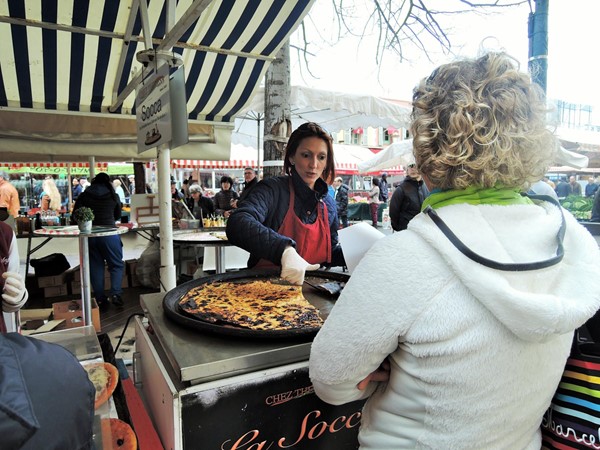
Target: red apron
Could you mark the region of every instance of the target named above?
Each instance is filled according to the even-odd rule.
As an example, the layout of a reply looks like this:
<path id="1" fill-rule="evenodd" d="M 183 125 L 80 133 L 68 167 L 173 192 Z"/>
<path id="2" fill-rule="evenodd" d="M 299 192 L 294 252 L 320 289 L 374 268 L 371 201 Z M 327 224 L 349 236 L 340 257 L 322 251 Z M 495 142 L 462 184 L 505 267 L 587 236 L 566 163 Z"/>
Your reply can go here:
<path id="1" fill-rule="evenodd" d="M 296 252 L 310 264 L 330 263 L 332 251 L 331 246 L 331 237 L 328 218 L 328 212 L 325 203 L 321 199 L 317 205 L 317 218 L 315 222 L 311 224 L 303 223 L 301 219 L 297 217 L 294 211 L 295 201 L 295 192 L 290 178 L 290 197 L 288 210 L 281 225 L 277 231 L 280 234 L 293 239 L 296 243 Z M 274 267 L 270 261 L 261 259 L 255 267 L 257 268 Z"/>

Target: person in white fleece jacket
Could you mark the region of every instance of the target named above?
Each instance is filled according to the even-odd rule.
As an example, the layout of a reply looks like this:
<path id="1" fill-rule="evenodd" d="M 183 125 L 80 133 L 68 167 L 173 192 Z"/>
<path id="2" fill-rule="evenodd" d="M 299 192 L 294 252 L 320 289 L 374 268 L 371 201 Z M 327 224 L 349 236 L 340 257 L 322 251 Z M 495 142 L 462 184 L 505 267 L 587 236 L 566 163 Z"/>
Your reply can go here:
<path id="1" fill-rule="evenodd" d="M 574 331 L 600 308 L 600 252 L 594 238 L 552 199 L 521 197 L 530 184 L 542 178 L 555 153 L 555 140 L 545 123 L 546 108 L 543 94 L 517 66 L 513 59 L 502 53 L 489 53 L 477 59 L 453 62 L 439 67 L 414 90 L 411 130 L 416 163 L 432 193 L 424 203 L 422 212 L 409 223 L 408 229 L 379 240 L 359 264 L 312 345 L 309 368 L 316 394 L 327 403 L 340 404 L 367 398 L 362 414 L 359 441 L 361 449 L 385 450 L 390 449 L 540 449 L 540 423 L 559 382 L 570 348 Z"/>

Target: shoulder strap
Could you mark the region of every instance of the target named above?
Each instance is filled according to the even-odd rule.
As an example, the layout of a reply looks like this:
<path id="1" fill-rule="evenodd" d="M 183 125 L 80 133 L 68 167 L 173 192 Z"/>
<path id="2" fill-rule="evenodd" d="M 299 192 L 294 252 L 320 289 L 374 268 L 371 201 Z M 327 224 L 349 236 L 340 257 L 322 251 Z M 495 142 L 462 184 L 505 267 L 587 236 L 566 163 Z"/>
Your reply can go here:
<path id="1" fill-rule="evenodd" d="M 566 224 L 561 205 L 552 197 L 544 195 L 525 195 L 533 200 L 544 201 L 551 203 L 558 207 L 561 214 L 561 225 L 557 234 L 557 246 L 556 255 L 546 260 L 526 263 L 503 263 L 488 259 L 476 253 L 467 247 L 450 229 L 434 210 L 428 205 L 424 211 L 431 219 L 434 223 L 459 251 L 472 260 L 480 264 L 493 269 L 505 271 L 527 271 L 543 269 L 557 264 L 563 259 L 564 255 L 563 241 L 566 229 Z"/>

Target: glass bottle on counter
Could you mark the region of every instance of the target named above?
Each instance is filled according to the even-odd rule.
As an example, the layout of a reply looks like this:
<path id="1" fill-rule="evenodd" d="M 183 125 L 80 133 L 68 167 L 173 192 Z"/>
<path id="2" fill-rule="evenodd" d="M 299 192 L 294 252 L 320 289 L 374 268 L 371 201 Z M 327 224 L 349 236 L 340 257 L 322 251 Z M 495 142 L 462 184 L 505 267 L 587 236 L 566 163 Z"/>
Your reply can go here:
<path id="1" fill-rule="evenodd" d="M 37 230 L 41 229 L 43 226 L 41 217 L 41 213 L 37 212 L 35 216 L 34 229 Z"/>

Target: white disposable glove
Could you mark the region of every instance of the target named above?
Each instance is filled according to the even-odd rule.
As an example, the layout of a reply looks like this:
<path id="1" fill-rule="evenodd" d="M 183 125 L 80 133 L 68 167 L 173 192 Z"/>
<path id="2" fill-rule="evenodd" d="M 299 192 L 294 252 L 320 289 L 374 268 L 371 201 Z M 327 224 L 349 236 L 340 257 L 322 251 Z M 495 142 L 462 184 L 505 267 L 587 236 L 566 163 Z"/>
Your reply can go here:
<path id="1" fill-rule="evenodd" d="M 281 264 L 282 268 L 281 273 L 281 277 L 285 280 L 293 284 L 299 285 L 303 284 L 306 271 L 317 270 L 321 266 L 318 264 L 310 264 L 299 255 L 294 248 L 290 246 L 285 249 L 281 258 Z"/>
<path id="2" fill-rule="evenodd" d="M 16 272 L 6 272 L 1 275 L 5 280 L 2 296 L 2 310 L 5 312 L 14 312 L 19 310 L 24 305 L 28 298 L 28 293 L 26 289 L 24 281 L 21 275 Z"/>

